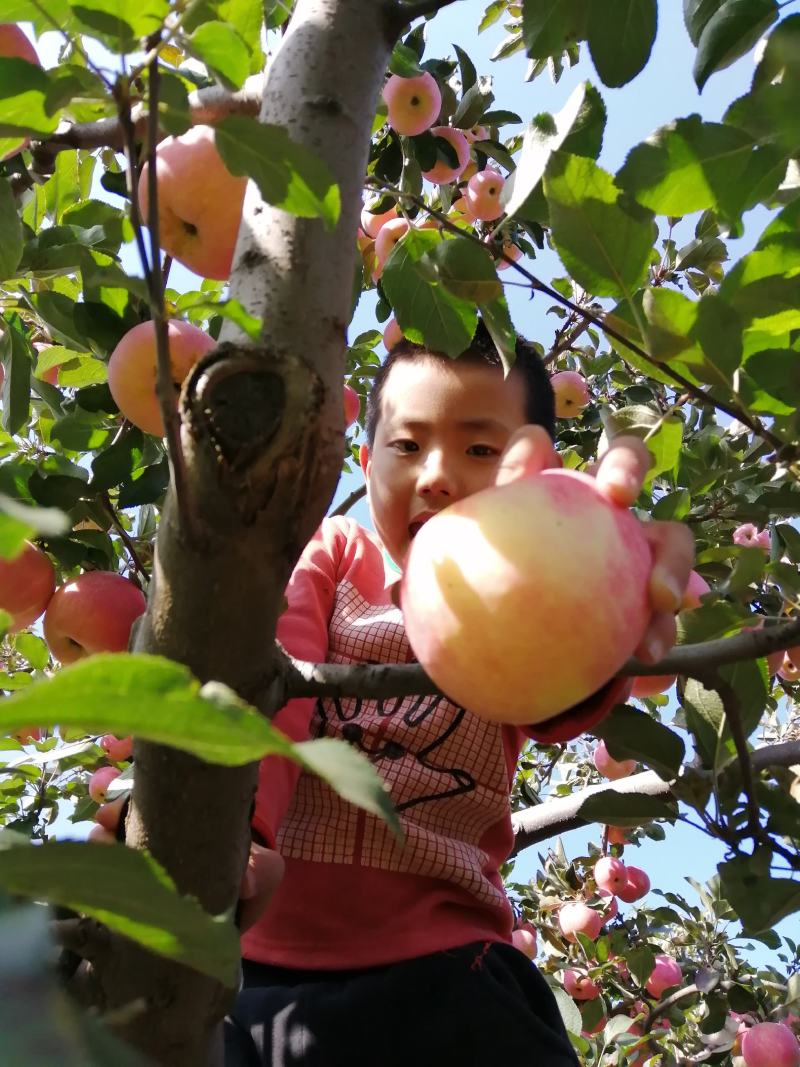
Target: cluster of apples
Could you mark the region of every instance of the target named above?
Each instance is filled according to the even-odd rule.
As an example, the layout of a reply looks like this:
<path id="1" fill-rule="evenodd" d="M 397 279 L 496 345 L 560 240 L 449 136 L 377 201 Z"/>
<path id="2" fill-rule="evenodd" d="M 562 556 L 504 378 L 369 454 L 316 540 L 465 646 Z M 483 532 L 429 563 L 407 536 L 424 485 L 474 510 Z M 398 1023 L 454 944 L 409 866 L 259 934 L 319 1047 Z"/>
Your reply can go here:
<path id="1" fill-rule="evenodd" d="M 32 542 L 25 542 L 20 554 L 12 559 L 0 559 L 0 607 L 12 617 L 9 628 L 12 633 L 28 627 L 43 615 L 44 637 L 53 656 L 63 664 L 69 664 L 94 653 L 124 651 L 127 647 L 133 622 L 144 612 L 146 604 L 144 594 L 134 583 L 115 572 L 97 571 L 85 572 L 57 587 L 55 570 L 48 555 Z M 34 726 L 17 733 L 18 740 L 38 739 L 40 733 Z"/>

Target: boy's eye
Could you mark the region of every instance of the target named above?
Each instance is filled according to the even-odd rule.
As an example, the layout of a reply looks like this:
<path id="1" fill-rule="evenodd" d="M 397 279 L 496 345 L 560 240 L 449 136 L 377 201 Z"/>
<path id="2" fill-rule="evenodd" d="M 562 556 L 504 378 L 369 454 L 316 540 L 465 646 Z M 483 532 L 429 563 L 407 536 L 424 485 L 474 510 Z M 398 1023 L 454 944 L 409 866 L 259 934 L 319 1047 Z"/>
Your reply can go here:
<path id="1" fill-rule="evenodd" d="M 410 439 L 400 439 L 392 442 L 391 447 L 396 450 L 405 453 L 411 453 L 419 451 L 419 445 L 414 441 Z"/>
<path id="2" fill-rule="evenodd" d="M 467 449 L 468 454 L 482 457 L 487 456 L 495 456 L 499 454 L 499 450 L 491 446 L 483 444 L 476 444 L 471 446 Z"/>

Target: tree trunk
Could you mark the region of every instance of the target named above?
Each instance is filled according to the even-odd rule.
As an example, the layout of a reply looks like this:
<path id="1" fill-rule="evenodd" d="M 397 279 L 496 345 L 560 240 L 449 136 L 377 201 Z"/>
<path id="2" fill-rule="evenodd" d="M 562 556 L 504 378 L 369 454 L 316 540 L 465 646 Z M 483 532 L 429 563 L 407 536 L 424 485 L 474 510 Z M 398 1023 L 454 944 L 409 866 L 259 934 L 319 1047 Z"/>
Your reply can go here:
<path id="1" fill-rule="evenodd" d="M 325 514 L 340 474 L 343 455 L 342 392 L 346 326 L 349 320 L 355 262 L 355 237 L 375 106 L 394 35 L 392 9 L 373 0 L 299 0 L 290 27 L 267 71 L 261 119 L 278 124 L 328 165 L 339 184 L 342 208 L 339 224 L 329 233 L 317 219 L 300 219 L 264 204 L 252 182 L 247 192 L 230 293 L 264 322 L 257 344 L 227 328 L 219 347 L 201 362 L 185 384 L 181 402 L 188 505 L 194 530 L 183 529 L 172 489 L 159 528 L 148 611 L 136 635 L 136 651 L 163 655 L 187 665 L 201 681 L 221 680 L 247 699 L 262 691 L 274 668 L 273 643 L 286 583 L 301 550 Z M 128 846 L 149 849 L 173 876 L 180 892 L 194 895 L 211 914 L 234 908 L 249 845 L 249 817 L 258 767 L 218 768 L 166 747 L 137 742 L 135 786 L 126 831 Z M 146 952 L 128 942 L 114 938 L 112 951 L 94 962 L 90 976 L 92 1001 L 104 1013 L 143 1000 L 145 1008 L 117 1026 L 118 1032 L 156 1062 L 174 1067 L 196 1067 L 211 1062 L 214 1031 L 233 995 L 218 983 Z"/>

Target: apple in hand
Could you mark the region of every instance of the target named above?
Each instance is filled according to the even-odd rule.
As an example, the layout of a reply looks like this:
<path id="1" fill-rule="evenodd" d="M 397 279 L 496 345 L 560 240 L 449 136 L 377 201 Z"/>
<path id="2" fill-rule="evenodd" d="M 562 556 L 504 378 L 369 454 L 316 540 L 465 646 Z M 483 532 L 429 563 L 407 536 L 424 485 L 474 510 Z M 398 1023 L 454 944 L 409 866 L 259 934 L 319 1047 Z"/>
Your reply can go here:
<path id="1" fill-rule="evenodd" d="M 12 633 L 30 626 L 44 612 L 55 590 L 55 570 L 48 556 L 34 544 L 26 541 L 20 554 L 12 559 L 0 558 L 0 608 L 13 617 L 9 628 Z"/>
<path id="2" fill-rule="evenodd" d="M 741 1040 L 742 1054 L 747 1067 L 800 1067 L 800 1043 L 790 1028 L 783 1023 L 762 1022 L 755 1025 L 744 1033 Z"/>
<path id="3" fill-rule="evenodd" d="M 576 942 L 576 933 L 584 933 L 591 941 L 596 939 L 602 927 L 604 920 L 601 914 L 582 902 L 572 902 L 564 905 L 560 908 L 558 915 L 559 926 L 564 937 L 571 942 Z"/>
<path id="4" fill-rule="evenodd" d="M 232 175 L 225 166 L 216 146 L 214 128 L 198 124 L 180 136 L 167 137 L 156 149 L 156 170 L 158 185 L 158 217 L 161 248 L 192 271 L 205 278 L 224 280 L 229 279 L 241 217 L 247 178 Z M 138 182 L 138 202 L 143 221 L 147 223 L 149 204 L 148 181 L 149 164 L 145 163 Z"/>
<path id="5" fill-rule="evenodd" d="M 580 704 L 610 681 L 641 641 L 650 617 L 648 588 L 652 553 L 640 525 L 628 509 L 608 501 L 588 475 L 551 468 L 465 497 L 424 522 L 411 541 L 401 587 L 401 600 L 410 647 L 429 676 L 451 700 L 487 720 L 536 725 Z M 565 589 L 580 589 L 579 598 L 565 596 Z"/>
<path id="6" fill-rule="evenodd" d="M 102 571 L 90 571 L 70 580 L 56 590 L 46 611 L 43 626 L 45 639 L 53 655 L 63 664 L 69 664 L 89 655 L 101 652 L 121 652 L 127 649 L 133 621 L 145 612 L 146 601 L 143 593 L 134 583 L 114 572 Z"/>
<path id="7" fill-rule="evenodd" d="M 680 984 L 683 977 L 680 965 L 673 959 L 666 955 L 657 955 L 655 961 L 654 968 L 649 977 L 645 987 L 648 993 L 656 999 L 660 999 L 665 991 Z"/>
<path id="8" fill-rule="evenodd" d="M 397 133 L 407 136 L 416 136 L 428 130 L 438 117 L 442 103 L 441 92 L 436 81 L 430 73 L 425 72 L 418 77 L 406 78 L 396 75 L 390 76 L 383 89 L 383 98 L 387 106 L 389 124 Z"/>
<path id="9" fill-rule="evenodd" d="M 636 766 L 636 761 L 632 759 L 617 761 L 609 753 L 605 741 L 600 740 L 594 750 L 593 759 L 594 764 L 599 773 L 610 780 L 618 780 L 632 774 Z"/>
<path id="10" fill-rule="evenodd" d="M 576 418 L 589 402 L 590 397 L 587 384 L 584 377 L 576 371 L 562 371 L 551 376 L 551 383 L 555 396 L 555 412 L 557 417 L 564 419 Z"/>
<path id="11" fill-rule="evenodd" d="M 436 137 L 445 140 L 455 151 L 457 158 L 457 162 L 454 166 L 447 159 L 440 157 L 431 169 L 423 172 L 422 176 L 429 181 L 436 184 L 447 184 L 458 179 L 465 170 L 470 160 L 469 144 L 462 131 L 449 126 L 436 126 L 429 131 Z"/>
<path id="12" fill-rule="evenodd" d="M 156 390 L 157 370 L 157 357 L 155 324 L 150 320 L 132 328 L 121 338 L 111 355 L 108 367 L 108 385 L 115 402 L 124 416 L 137 427 L 154 436 L 163 436 L 165 432 Z M 190 323 L 172 319 L 167 324 L 171 376 L 176 391 L 175 404 L 181 384 L 197 361 L 217 345 L 212 337 Z"/>

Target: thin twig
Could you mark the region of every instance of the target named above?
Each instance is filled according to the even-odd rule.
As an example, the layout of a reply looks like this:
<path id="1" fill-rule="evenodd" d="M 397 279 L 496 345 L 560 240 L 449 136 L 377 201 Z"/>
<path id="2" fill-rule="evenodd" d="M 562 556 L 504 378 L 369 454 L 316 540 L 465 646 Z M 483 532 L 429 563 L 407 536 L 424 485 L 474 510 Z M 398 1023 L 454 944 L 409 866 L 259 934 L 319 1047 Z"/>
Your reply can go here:
<path id="1" fill-rule="evenodd" d="M 404 26 L 420 17 L 430 17 L 451 4 L 456 0 L 417 0 L 417 2 L 396 4 L 394 11 L 401 20 L 400 25 Z"/>
<path id="2" fill-rule="evenodd" d="M 584 316 L 581 322 L 576 325 L 572 332 L 566 331 L 560 339 L 543 358 L 543 362 L 546 366 L 553 362 L 560 354 L 570 348 L 581 334 L 584 333 L 591 323 L 590 319 Z"/>
<path id="3" fill-rule="evenodd" d="M 333 516 L 345 515 L 354 505 L 366 495 L 366 485 L 362 485 L 347 496 L 329 515 Z"/>
<path id="4" fill-rule="evenodd" d="M 135 546 L 130 536 L 123 526 L 107 492 L 103 492 L 98 495 L 112 522 L 113 526 L 123 542 L 134 566 L 142 579 L 146 588 L 149 581 L 149 576 L 138 554 Z"/>
<path id="5" fill-rule="evenodd" d="M 719 410 L 746 425 L 754 433 L 766 441 L 779 453 L 786 445 L 754 417 L 744 410 L 713 397 L 690 382 L 667 364 L 657 361 L 643 349 L 607 323 L 604 317 L 583 308 L 548 285 L 500 249 L 497 256 L 528 280 L 531 286 L 578 315 L 584 316 L 592 323 L 636 354 L 668 375 L 687 392 L 702 404 Z M 485 245 L 480 237 L 462 229 L 455 224 L 442 212 L 426 204 L 424 199 L 414 194 L 405 192 L 390 184 L 372 176 L 367 181 L 368 186 L 384 190 L 399 199 L 409 200 L 437 220 L 447 230 L 475 242 L 485 249 Z"/>

